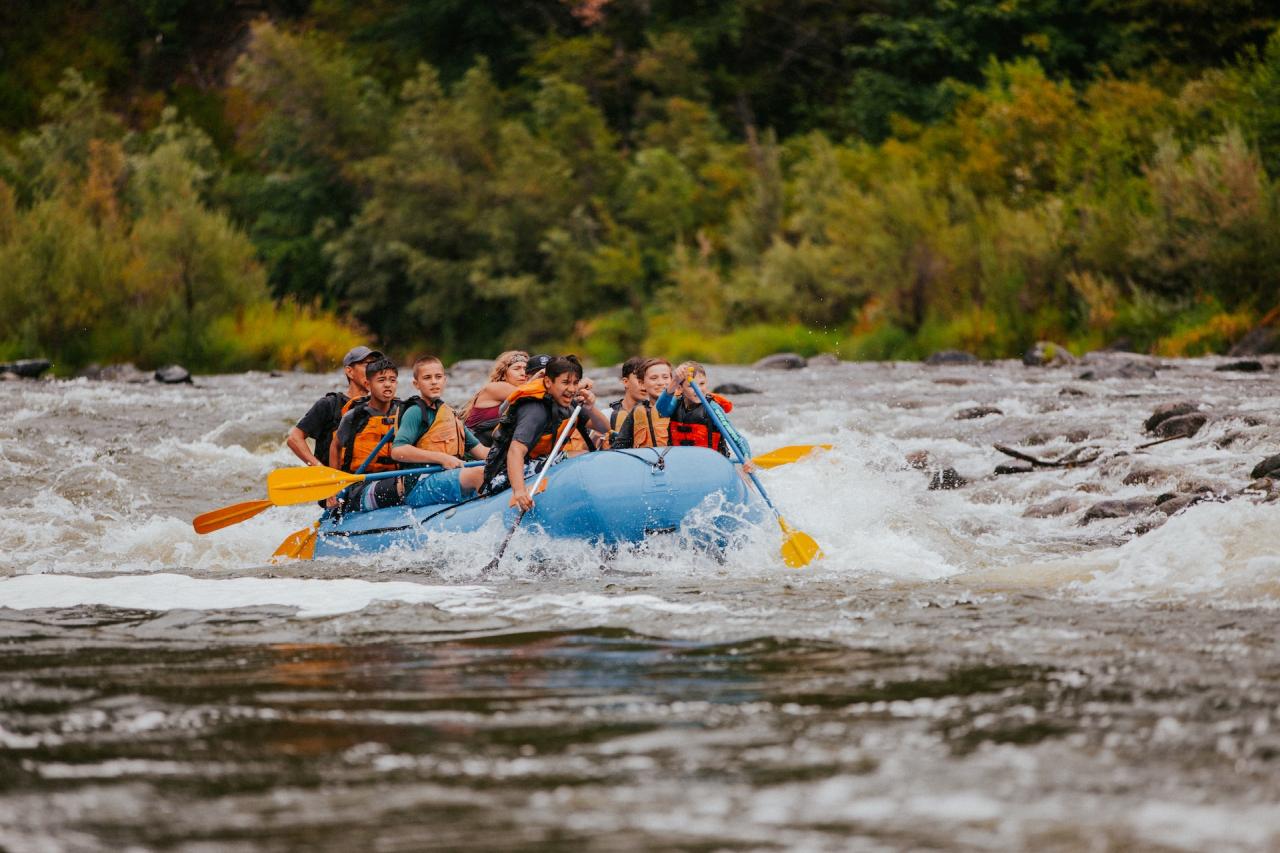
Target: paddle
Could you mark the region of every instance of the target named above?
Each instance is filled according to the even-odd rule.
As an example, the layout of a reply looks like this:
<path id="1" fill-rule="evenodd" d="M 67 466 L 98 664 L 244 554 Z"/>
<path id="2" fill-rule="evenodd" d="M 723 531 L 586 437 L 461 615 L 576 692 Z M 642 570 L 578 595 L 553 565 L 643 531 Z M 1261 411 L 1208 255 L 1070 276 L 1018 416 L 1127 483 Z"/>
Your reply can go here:
<path id="1" fill-rule="evenodd" d="M 276 505 L 289 505 L 324 500 L 335 495 L 350 485 L 361 482 L 419 474 L 434 474 L 445 470 L 442 466 L 435 465 L 418 468 L 367 474 L 354 474 L 322 466 L 285 468 L 272 471 L 267 477 L 268 497 Z M 475 467 L 485 464 L 482 459 L 464 463 L 463 467 Z"/>
<path id="2" fill-rule="evenodd" d="M 577 426 L 578 417 L 582 407 L 580 402 L 573 410 L 538 475 L 530 492 L 531 496 L 539 494 L 546 476 L 571 431 Z M 486 573 L 496 570 L 527 510 L 521 509 L 492 561 L 482 569 L 482 573 Z"/>
<path id="3" fill-rule="evenodd" d="M 197 516 L 192 522 L 196 533 L 202 535 L 242 522 L 259 514 L 265 510 L 275 505 L 269 500 L 257 500 L 244 502 L 210 511 Z"/>
<path id="4" fill-rule="evenodd" d="M 747 472 L 759 493 L 776 516 L 784 537 L 781 549 L 781 555 L 787 565 L 793 568 L 803 568 L 813 559 L 822 555 L 819 546 L 810 536 L 802 531 L 792 529 L 770 499 L 756 475 L 752 472 Z M 712 407 L 694 378 L 690 375 L 689 382 L 703 406 L 704 410 L 715 424 L 740 464 L 745 466 L 746 462 L 742 450 L 729 437 L 732 433 L 720 415 L 718 409 Z"/>
<path id="5" fill-rule="evenodd" d="M 820 450 L 833 450 L 833 444 L 820 444 L 818 445 L 799 445 L 782 447 L 754 457 L 751 461 L 759 468 L 769 469 L 796 462 L 814 452 Z"/>

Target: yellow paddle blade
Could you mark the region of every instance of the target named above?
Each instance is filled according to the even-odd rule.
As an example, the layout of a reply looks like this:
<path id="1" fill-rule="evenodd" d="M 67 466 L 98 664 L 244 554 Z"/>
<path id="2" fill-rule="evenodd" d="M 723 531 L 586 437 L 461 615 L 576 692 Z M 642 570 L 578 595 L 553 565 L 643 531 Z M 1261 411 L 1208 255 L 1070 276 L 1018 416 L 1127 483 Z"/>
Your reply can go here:
<path id="1" fill-rule="evenodd" d="M 365 475 L 351 474 L 322 466 L 275 469 L 267 477 L 268 498 L 276 505 L 289 505 L 324 500 L 336 494 L 350 484 L 362 481 Z"/>
<path id="2" fill-rule="evenodd" d="M 255 516 L 272 506 L 272 502 L 268 500 L 254 500 L 216 509 L 197 516 L 192 522 L 196 533 L 201 535 L 239 523 Z"/>
<path id="3" fill-rule="evenodd" d="M 294 532 L 285 539 L 274 553 L 271 561 L 274 566 L 285 560 L 308 560 L 313 558 L 319 524 L 317 521 L 312 525 Z"/>
<path id="4" fill-rule="evenodd" d="M 776 449 L 752 458 L 752 462 L 759 468 L 767 469 L 777 467 L 795 462 L 818 450 L 831 450 L 834 446 L 830 444 L 821 444 L 817 445 L 804 445 L 788 446 Z"/>
<path id="5" fill-rule="evenodd" d="M 781 553 L 785 563 L 792 568 L 802 568 L 814 559 L 823 556 L 820 547 L 810 536 L 802 531 L 792 529 L 780 515 L 778 519 L 784 538 Z"/>

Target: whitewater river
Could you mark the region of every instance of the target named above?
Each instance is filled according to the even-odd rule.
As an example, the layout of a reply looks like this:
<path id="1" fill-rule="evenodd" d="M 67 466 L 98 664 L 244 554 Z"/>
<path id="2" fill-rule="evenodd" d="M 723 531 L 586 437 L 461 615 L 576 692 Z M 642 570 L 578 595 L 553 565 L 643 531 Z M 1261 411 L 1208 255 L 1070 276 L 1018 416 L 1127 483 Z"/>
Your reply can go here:
<path id="1" fill-rule="evenodd" d="M 555 849 L 822 850 L 1259 850 L 1280 848 L 1280 502 L 1242 494 L 1255 463 L 1280 450 L 1280 371 L 1218 372 L 1219 360 L 1159 362 L 1155 377 L 1081 381 L 1082 368 L 837 363 L 786 373 L 715 367 L 710 378 L 762 389 L 736 398 L 735 421 L 756 449 L 828 441 L 835 450 L 762 475 L 787 519 L 821 543 L 827 559 L 798 572 L 783 566 L 772 526 L 717 563 L 669 539 L 607 561 L 586 547 L 555 547 L 518 535 L 499 574 L 481 577 L 501 530 L 448 540 L 433 551 L 270 567 L 267 558 L 284 537 L 313 519 L 308 507 L 281 508 L 202 538 L 189 525 L 202 510 L 263 496 L 266 472 L 293 462 L 281 441 L 287 428 L 336 377 L 297 374 L 200 377 L 193 388 L 65 381 L 0 383 L 0 639 L 0 848 L 9 851 Z M 1143 421 L 1159 403 L 1199 400 L 1212 418 L 1196 436 L 1144 449 Z M 1085 443 L 1103 451 L 1091 466 L 995 476 L 997 442 L 1049 459 Z M 1209 498 L 1170 515 L 1155 509 L 1081 524 L 1094 503 L 1177 493 Z M 952 467 L 969 482 L 959 490 L 929 491 L 936 467 Z M 446 397 L 460 401 L 481 377 L 459 374 Z M 964 421 L 954 416 L 977 405 L 1002 412 Z"/>

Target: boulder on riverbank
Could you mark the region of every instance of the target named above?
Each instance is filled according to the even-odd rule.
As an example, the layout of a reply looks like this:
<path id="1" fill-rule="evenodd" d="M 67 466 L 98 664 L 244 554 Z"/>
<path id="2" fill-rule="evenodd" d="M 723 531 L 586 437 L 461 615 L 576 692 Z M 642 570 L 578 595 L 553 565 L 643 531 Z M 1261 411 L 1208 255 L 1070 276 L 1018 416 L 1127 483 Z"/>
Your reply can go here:
<path id="1" fill-rule="evenodd" d="M 1070 366 L 1077 363 L 1077 359 L 1062 345 L 1044 341 L 1040 341 L 1024 353 L 1022 360 L 1025 366 L 1034 367 L 1053 367 Z"/>
<path id="2" fill-rule="evenodd" d="M 935 352 L 925 359 L 924 364 L 928 366 L 963 365 L 972 365 L 977 364 L 981 361 L 973 354 L 958 350 L 946 350 Z"/>
<path id="3" fill-rule="evenodd" d="M 154 372 L 153 377 L 156 381 L 165 384 L 192 384 L 192 378 L 190 373 L 186 368 L 176 364 L 172 364 L 159 368 Z"/>
<path id="4" fill-rule="evenodd" d="M 38 378 L 51 367 L 51 362 L 47 359 L 37 358 L 23 359 L 12 362 L 0 363 L 0 374 L 11 374 L 17 378 L 30 379 Z"/>
<path id="5" fill-rule="evenodd" d="M 755 369 L 794 370 L 805 368 L 808 363 L 804 357 L 794 353 L 777 353 L 758 360 L 751 366 Z"/>

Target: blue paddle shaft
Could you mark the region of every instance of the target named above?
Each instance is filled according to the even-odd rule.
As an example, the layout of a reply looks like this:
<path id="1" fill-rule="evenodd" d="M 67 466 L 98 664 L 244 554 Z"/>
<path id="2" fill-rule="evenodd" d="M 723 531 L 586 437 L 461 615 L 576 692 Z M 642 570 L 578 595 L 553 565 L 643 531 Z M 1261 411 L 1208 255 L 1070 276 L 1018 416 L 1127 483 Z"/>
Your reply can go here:
<path id="1" fill-rule="evenodd" d="M 709 418 L 715 423 L 721 434 L 722 438 L 729 446 L 739 464 L 745 466 L 747 463 L 741 450 L 730 437 L 730 433 L 725 424 L 721 419 L 717 409 L 712 407 L 694 378 L 689 379 L 690 386 L 695 392 Z M 764 489 L 754 472 L 746 472 L 769 507 L 776 515 L 780 515 L 778 511 Z"/>

